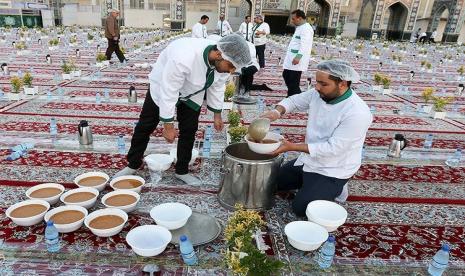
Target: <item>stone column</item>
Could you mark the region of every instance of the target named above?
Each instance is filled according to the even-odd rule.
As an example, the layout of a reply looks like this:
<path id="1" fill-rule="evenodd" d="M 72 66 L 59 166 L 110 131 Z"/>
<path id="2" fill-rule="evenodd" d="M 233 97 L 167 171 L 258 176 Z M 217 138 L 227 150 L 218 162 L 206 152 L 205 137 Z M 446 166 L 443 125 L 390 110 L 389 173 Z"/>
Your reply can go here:
<path id="1" fill-rule="evenodd" d="M 334 36 L 335 34 L 336 36 L 336 30 L 338 23 L 340 14 L 341 4 L 341 0 L 333 0 L 333 2 L 331 6 L 332 8 L 330 14 L 329 24 L 328 29 L 328 35 Z"/>
<path id="2" fill-rule="evenodd" d="M 225 16 L 226 21 L 228 17 L 229 4 L 229 0 L 218 0 L 218 21 L 220 15 L 222 14 L 226 15 Z"/>
<path id="3" fill-rule="evenodd" d="M 252 15 L 261 15 L 262 13 L 263 6 L 264 4 L 264 0 L 254 0 L 256 1 L 252 1 Z"/>
<path id="4" fill-rule="evenodd" d="M 404 39 L 409 40 L 413 32 L 414 32 L 415 24 L 416 21 L 418 16 L 418 12 L 420 4 L 420 0 L 413 0 L 411 6 L 410 11 L 410 15 L 407 21 L 407 26 L 404 32 L 402 39 Z"/>
<path id="5" fill-rule="evenodd" d="M 457 0 L 454 9 L 450 12 L 447 24 L 443 35 L 443 39 L 441 39 L 445 42 L 457 42 L 459 36 L 459 32 L 458 32 L 460 29 L 458 25 L 459 21 L 459 16 L 460 18 L 462 8 L 464 4 L 464 0 Z"/>
<path id="6" fill-rule="evenodd" d="M 372 33 L 378 33 L 378 38 L 381 37 L 381 27 L 384 8 L 385 4 L 385 0 L 378 0 L 376 7 L 375 13 L 374 15 L 372 29 Z"/>

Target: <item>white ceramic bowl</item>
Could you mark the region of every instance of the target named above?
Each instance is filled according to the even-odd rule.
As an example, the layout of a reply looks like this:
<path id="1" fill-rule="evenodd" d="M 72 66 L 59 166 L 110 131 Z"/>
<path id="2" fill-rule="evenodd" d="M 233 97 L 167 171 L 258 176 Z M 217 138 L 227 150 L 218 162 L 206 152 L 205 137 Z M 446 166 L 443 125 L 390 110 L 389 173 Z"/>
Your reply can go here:
<path id="1" fill-rule="evenodd" d="M 83 207 L 75 205 L 64 205 L 66 206 L 61 206 L 53 209 L 47 212 L 45 215 L 44 219 L 46 222 L 49 221 L 52 216 L 60 212 L 72 210 L 78 211 L 84 214 L 83 218 L 75 222 L 66 224 L 62 224 L 54 223 L 55 226 L 60 233 L 67 233 L 75 231 L 81 227 L 88 213 L 87 209 Z"/>
<path id="2" fill-rule="evenodd" d="M 97 236 L 104 237 L 109 237 L 117 234 L 122 230 L 128 219 L 128 217 L 127 213 L 119 209 L 113 208 L 105 208 L 107 209 L 102 209 L 95 211 L 91 213 L 85 218 L 84 223 L 91 231 L 91 232 Z M 121 217 L 123 219 L 123 223 L 115 227 L 107 229 L 96 229 L 89 226 L 89 223 L 94 219 L 98 217 L 104 215 L 113 215 Z"/>
<path id="3" fill-rule="evenodd" d="M 85 173 L 78 176 L 74 179 L 74 183 L 79 187 L 89 187 L 97 189 L 98 191 L 102 191 L 105 187 L 107 183 L 110 178 L 106 173 L 100 172 L 87 172 L 89 173 Z M 78 184 L 80 180 L 81 180 L 88 177 L 92 177 L 93 176 L 97 176 L 105 178 L 106 180 L 104 183 L 96 186 L 86 186 L 80 185 Z"/>
<path id="4" fill-rule="evenodd" d="M 27 190 L 26 192 L 26 196 L 30 199 L 37 199 L 46 201 L 50 204 L 52 205 L 58 202 L 60 197 L 63 193 L 65 189 L 63 185 L 55 183 L 44 183 L 32 187 Z M 38 190 L 45 188 L 56 188 L 61 190 L 62 191 L 58 194 L 54 196 L 45 198 L 36 198 L 31 196 L 31 193 Z"/>
<path id="5" fill-rule="evenodd" d="M 126 237 L 127 242 L 135 253 L 141 256 L 148 257 L 156 256 L 164 251 L 166 247 L 170 242 L 173 235 L 164 227 L 156 225 L 143 225 L 135 228 L 129 231 Z"/>
<path id="6" fill-rule="evenodd" d="M 180 203 L 164 203 L 151 208 L 150 215 L 154 220 L 157 224 L 167 228 L 168 230 L 172 230 L 180 228 L 184 226 L 187 222 L 189 218 L 192 214 L 192 209 L 188 206 L 184 204 Z"/>
<path id="7" fill-rule="evenodd" d="M 104 205 L 108 208 L 116 208 L 124 211 L 127 213 L 134 211 L 137 207 L 136 206 L 140 199 L 140 195 L 136 192 L 127 190 L 117 190 L 112 192 L 111 192 L 102 197 L 101 201 L 103 205 Z M 136 202 L 133 203 L 129 205 L 121 206 L 114 206 L 106 204 L 105 201 L 109 198 L 116 195 L 121 195 L 121 194 L 134 196 L 136 198 Z"/>
<path id="8" fill-rule="evenodd" d="M 307 221 L 295 221 L 290 223 L 285 226 L 284 231 L 287 237 L 290 244 L 294 247 L 299 250 L 306 251 L 311 251 L 315 250 L 320 247 L 322 243 L 326 241 L 329 235 L 327 230 L 323 227 L 315 223 Z"/>
<path id="9" fill-rule="evenodd" d="M 245 139 L 248 145 L 250 150 L 260 154 L 268 154 L 278 149 L 281 144 L 281 140 L 283 139 L 283 136 L 276 133 L 270 132 L 268 132 L 264 139 L 271 139 L 277 141 L 276 143 L 265 144 L 257 143 L 253 142 L 249 140 L 249 136 L 248 133 L 245 137 Z"/>
<path id="10" fill-rule="evenodd" d="M 50 207 L 49 203 L 43 200 L 37 200 L 33 199 L 35 200 L 26 200 L 15 204 L 11 206 L 7 209 L 5 213 L 7 217 L 9 217 L 12 221 L 18 225 L 23 226 L 29 226 L 34 225 L 38 223 L 43 219 L 45 214 L 46 214 Z M 19 207 L 26 206 L 24 205 L 29 205 L 32 204 L 38 204 L 42 205 L 46 207 L 46 210 L 39 214 L 31 217 L 21 218 L 12 217 L 11 214 L 12 211 Z"/>
<path id="11" fill-rule="evenodd" d="M 192 154 L 191 161 L 190 159 L 189 165 L 193 165 L 195 161 L 199 156 L 199 150 L 195 149 L 192 149 Z M 173 159 L 173 162 L 176 162 L 177 158 L 177 150 L 178 149 L 174 148 L 170 150 L 170 155 Z"/>
<path id="12" fill-rule="evenodd" d="M 334 202 L 322 200 L 311 201 L 307 206 L 306 213 L 308 220 L 316 223 L 326 228 L 328 232 L 333 232 L 346 221 L 348 214 L 344 207 Z"/>
<path id="13" fill-rule="evenodd" d="M 169 169 L 174 160 L 173 159 L 170 155 L 166 154 L 149 154 L 151 155 L 147 155 L 144 159 L 148 166 L 150 170 L 155 171 L 165 171 Z"/>
<path id="14" fill-rule="evenodd" d="M 95 203 L 100 192 L 96 189 L 88 187 L 82 187 L 84 188 L 79 188 L 70 190 L 61 195 L 60 200 L 62 202 L 66 204 L 67 205 L 72 205 L 79 206 L 83 207 L 87 209 L 93 206 L 94 206 Z M 95 197 L 89 200 L 75 203 L 70 202 L 66 202 L 65 199 L 67 196 L 80 192 L 88 192 L 92 193 L 96 196 Z"/>
<path id="15" fill-rule="evenodd" d="M 133 175 L 126 175 L 128 176 L 123 176 L 117 177 L 111 180 L 110 182 L 110 186 L 113 190 L 117 191 L 115 190 L 133 191 L 139 194 L 146 181 L 142 177 Z M 125 180 L 126 179 L 133 179 L 138 181 L 141 182 L 141 185 L 135 188 L 127 189 L 118 188 L 114 187 L 114 184 L 119 181 L 121 180 Z"/>

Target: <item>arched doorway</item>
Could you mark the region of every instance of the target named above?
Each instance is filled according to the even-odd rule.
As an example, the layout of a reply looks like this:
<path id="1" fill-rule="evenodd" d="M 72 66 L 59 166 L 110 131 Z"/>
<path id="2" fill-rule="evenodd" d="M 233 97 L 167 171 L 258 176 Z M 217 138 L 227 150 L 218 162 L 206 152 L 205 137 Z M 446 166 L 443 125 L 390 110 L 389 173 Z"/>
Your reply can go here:
<path id="1" fill-rule="evenodd" d="M 316 28 L 315 34 L 320 36 L 324 36 L 328 34 L 329 21 L 330 13 L 330 5 L 324 0 L 314 0 L 309 3 L 307 7 L 307 17 L 310 24 Z"/>
<path id="2" fill-rule="evenodd" d="M 391 5 L 388 9 L 389 14 L 389 18 L 386 30 L 386 39 L 391 40 L 398 40 L 403 38 L 404 30 L 408 15 L 408 9 L 400 2 L 396 2 L 395 4 Z"/>
<path id="3" fill-rule="evenodd" d="M 357 37 L 367 38 L 371 38 L 371 36 L 373 20 L 376 8 L 376 0 L 364 0 L 362 4 L 361 14 L 360 15 L 358 25 L 357 33 Z"/>
<path id="4" fill-rule="evenodd" d="M 432 21 L 430 27 L 428 31 L 432 32 L 437 29 L 437 34 L 435 40 L 437 41 L 441 41 L 448 21 L 449 15 L 449 9 L 444 5 L 435 11 L 432 17 Z"/>

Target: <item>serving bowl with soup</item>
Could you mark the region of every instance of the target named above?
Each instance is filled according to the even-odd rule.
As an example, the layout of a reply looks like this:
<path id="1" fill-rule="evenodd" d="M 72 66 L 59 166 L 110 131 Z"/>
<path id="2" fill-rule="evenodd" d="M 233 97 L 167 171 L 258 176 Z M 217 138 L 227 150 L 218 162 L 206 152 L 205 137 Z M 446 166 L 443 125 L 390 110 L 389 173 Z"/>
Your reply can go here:
<path id="1" fill-rule="evenodd" d="M 79 188 L 68 191 L 61 195 L 60 200 L 67 205 L 75 205 L 83 207 L 87 209 L 88 208 L 93 207 L 96 202 L 97 198 L 100 192 L 96 189 L 88 187 L 83 187 L 85 188 Z"/>
<path id="2" fill-rule="evenodd" d="M 44 219 L 46 222 L 50 220 L 53 221 L 55 226 L 60 233 L 67 233 L 75 231 L 81 227 L 85 218 L 88 214 L 87 209 L 83 207 L 75 205 L 66 205 L 55 208 L 51 210 L 46 213 Z"/>
<path id="3" fill-rule="evenodd" d="M 124 190 L 119 190 L 108 193 L 102 197 L 101 201 L 103 205 L 104 205 L 108 208 L 116 208 L 124 211 L 128 213 L 133 211 L 137 208 L 137 204 L 140 199 L 140 195 L 134 191 Z"/>
<path id="4" fill-rule="evenodd" d="M 11 219 L 15 224 L 22 226 L 29 226 L 34 225 L 40 222 L 44 217 L 44 216 L 49 209 L 50 205 L 47 201 L 41 200 L 27 200 L 20 202 L 13 205 L 8 208 L 5 213 L 7 217 Z"/>
<path id="5" fill-rule="evenodd" d="M 43 183 L 45 184 L 40 184 L 32 187 L 27 190 L 26 192 L 26 196 L 30 199 L 37 199 L 46 201 L 50 204 L 52 205 L 58 202 L 60 197 L 63 193 L 65 189 L 63 185 L 55 183 Z"/>
<path id="6" fill-rule="evenodd" d="M 145 181 L 142 177 L 131 175 L 127 175 L 129 176 L 123 176 L 117 177 L 111 180 L 110 185 L 114 190 L 118 190 L 133 191 L 137 193 L 139 193 L 144 185 L 145 185 Z"/>
<path id="7" fill-rule="evenodd" d="M 268 154 L 278 149 L 281 144 L 281 140 L 283 139 L 283 136 L 279 134 L 271 132 L 268 132 L 263 140 L 257 141 L 250 137 L 249 133 L 245 137 L 245 139 L 248 145 L 250 150 L 260 154 Z"/>
<path id="8" fill-rule="evenodd" d="M 97 189 L 98 191 L 102 191 L 105 187 L 110 178 L 109 177 L 106 173 L 100 172 L 87 172 L 89 173 L 85 173 L 78 176 L 74 179 L 74 183 L 79 187 L 88 187 Z"/>
<path id="9" fill-rule="evenodd" d="M 123 228 L 128 219 L 127 213 L 119 209 L 115 208 L 108 208 L 95 211 L 91 213 L 85 218 L 84 223 L 91 231 L 94 235 L 101 237 L 109 237 L 118 234 Z"/>

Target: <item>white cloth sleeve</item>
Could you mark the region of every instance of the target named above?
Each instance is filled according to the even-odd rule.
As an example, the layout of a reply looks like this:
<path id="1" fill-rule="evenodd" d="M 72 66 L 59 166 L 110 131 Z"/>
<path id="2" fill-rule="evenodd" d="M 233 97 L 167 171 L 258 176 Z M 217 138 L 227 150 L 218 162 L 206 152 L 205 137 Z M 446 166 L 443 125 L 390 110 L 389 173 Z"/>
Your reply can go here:
<path id="1" fill-rule="evenodd" d="M 299 111 L 301 112 L 308 111 L 310 104 L 312 96 L 312 93 L 316 93 L 313 89 L 306 92 L 303 92 L 284 99 L 280 102 L 277 104 L 284 107 L 286 111 L 286 113 L 290 113 L 294 111 Z"/>
<path id="2" fill-rule="evenodd" d="M 223 109 L 224 95 L 226 84 L 225 86 L 229 74 L 223 74 L 215 72 L 215 80 L 211 86 L 207 89 L 207 98 L 206 96 L 207 106 L 208 110 L 209 110 L 215 113 L 221 113 L 222 109 Z"/>
<path id="3" fill-rule="evenodd" d="M 309 30 L 305 30 L 305 31 L 301 33 L 301 40 L 300 47 L 298 50 L 298 54 L 302 55 L 310 55 L 311 53 L 312 46 L 313 40 L 313 31 L 310 27 Z"/>

